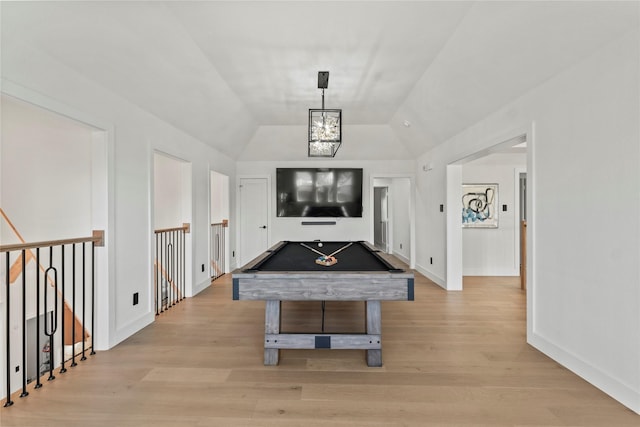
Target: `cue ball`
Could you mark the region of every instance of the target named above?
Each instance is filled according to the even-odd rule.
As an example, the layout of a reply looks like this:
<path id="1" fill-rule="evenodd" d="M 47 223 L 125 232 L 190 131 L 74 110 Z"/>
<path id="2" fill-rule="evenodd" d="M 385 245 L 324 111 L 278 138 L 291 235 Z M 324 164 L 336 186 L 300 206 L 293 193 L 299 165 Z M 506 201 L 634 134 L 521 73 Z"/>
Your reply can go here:
<path id="1" fill-rule="evenodd" d="M 318 245 L 318 247 L 322 247 L 323 245 L 323 243 L 319 242 Z"/>

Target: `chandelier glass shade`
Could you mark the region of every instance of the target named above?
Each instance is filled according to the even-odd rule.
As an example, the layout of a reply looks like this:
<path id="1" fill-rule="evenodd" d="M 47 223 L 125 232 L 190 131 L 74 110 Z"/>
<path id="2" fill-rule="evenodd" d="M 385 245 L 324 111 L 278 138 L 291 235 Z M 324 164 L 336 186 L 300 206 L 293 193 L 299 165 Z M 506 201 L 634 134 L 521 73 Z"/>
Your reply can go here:
<path id="1" fill-rule="evenodd" d="M 309 109 L 309 157 L 334 157 L 341 144 L 341 109 Z"/>
<path id="2" fill-rule="evenodd" d="M 308 146 L 308 157 L 334 157 L 341 145 L 342 113 L 342 109 L 325 109 L 324 100 L 324 91 L 328 86 L 329 71 L 322 71 L 318 73 L 318 88 L 322 90 L 322 109 L 309 109 Z"/>

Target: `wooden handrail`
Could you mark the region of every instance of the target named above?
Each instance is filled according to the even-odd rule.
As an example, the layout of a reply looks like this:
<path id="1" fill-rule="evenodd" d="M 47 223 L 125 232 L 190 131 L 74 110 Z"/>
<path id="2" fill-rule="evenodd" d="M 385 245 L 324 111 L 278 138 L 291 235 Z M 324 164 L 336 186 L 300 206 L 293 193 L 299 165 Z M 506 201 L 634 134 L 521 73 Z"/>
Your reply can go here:
<path id="1" fill-rule="evenodd" d="M 179 227 L 168 228 L 164 229 L 160 229 L 154 230 L 154 233 L 157 234 L 165 232 L 177 231 L 181 231 L 184 230 L 186 234 L 190 232 L 190 224 L 188 223 L 184 223 L 183 226 Z"/>
<path id="2" fill-rule="evenodd" d="M 101 246 L 103 238 L 102 235 L 94 235 L 90 237 L 72 238 L 68 239 L 43 241 L 39 242 L 25 243 L 6 245 L 0 245 L 0 252 L 4 252 L 35 249 L 41 247 L 45 247 L 56 246 L 87 242 L 95 242 L 97 246 Z"/>

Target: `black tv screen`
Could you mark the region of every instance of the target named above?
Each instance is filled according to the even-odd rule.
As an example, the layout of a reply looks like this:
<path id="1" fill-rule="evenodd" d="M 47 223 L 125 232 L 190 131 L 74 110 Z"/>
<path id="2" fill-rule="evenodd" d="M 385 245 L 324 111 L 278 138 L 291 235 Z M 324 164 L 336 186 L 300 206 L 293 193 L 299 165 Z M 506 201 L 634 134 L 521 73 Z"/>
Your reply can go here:
<path id="1" fill-rule="evenodd" d="M 355 168 L 277 168 L 276 173 L 277 201 L 277 217 L 362 217 L 362 184 L 363 170 Z"/>

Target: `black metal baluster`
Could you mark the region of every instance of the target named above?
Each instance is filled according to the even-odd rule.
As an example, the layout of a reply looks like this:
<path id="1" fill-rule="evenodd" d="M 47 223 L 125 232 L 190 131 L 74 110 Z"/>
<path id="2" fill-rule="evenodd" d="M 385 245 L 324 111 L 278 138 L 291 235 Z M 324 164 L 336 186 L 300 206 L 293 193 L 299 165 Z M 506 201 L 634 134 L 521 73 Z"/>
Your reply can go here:
<path id="1" fill-rule="evenodd" d="M 65 356 L 64 352 L 65 342 L 65 311 L 64 313 L 65 302 L 65 245 L 61 245 L 61 288 L 62 292 L 61 294 L 63 313 L 61 320 L 61 366 L 60 373 L 65 373 L 67 370 L 65 366 Z M 75 257 L 75 244 L 73 244 L 73 257 Z"/>
<path id="2" fill-rule="evenodd" d="M 80 360 L 82 361 L 86 360 L 86 354 L 85 356 L 86 346 L 85 333 L 86 323 L 86 319 L 85 315 L 86 311 L 86 251 L 86 242 L 82 242 L 82 325 L 82 329 L 81 333 L 82 339 L 82 356 Z M 73 340 L 75 343 L 75 334 Z M 75 318 L 74 323 L 75 325 Z"/>
<path id="3" fill-rule="evenodd" d="M 40 340 L 40 267 L 40 248 L 36 248 L 36 364 L 37 368 L 36 383 L 35 388 L 37 389 L 42 387 L 40 379 L 41 375 L 40 366 L 40 357 L 41 353 Z M 45 289 L 46 292 L 46 286 Z"/>
<path id="4" fill-rule="evenodd" d="M 179 302 L 180 270 L 177 260 L 178 255 L 179 251 L 179 247 L 178 230 L 172 231 L 173 249 L 172 260 L 174 280 L 174 286 L 172 286 L 173 290 L 173 297 L 174 305 Z"/>
<path id="5" fill-rule="evenodd" d="M 5 301 L 6 305 L 6 376 L 5 374 L 6 382 L 6 400 L 4 407 L 12 406 L 14 402 L 11 399 L 11 393 L 10 378 L 11 372 L 10 367 L 11 363 L 10 358 L 11 353 L 10 350 L 10 252 L 6 252 L 6 297 Z"/>
<path id="6" fill-rule="evenodd" d="M 179 264 L 178 259 L 180 252 L 180 241 L 179 236 L 180 230 L 173 231 L 175 246 L 175 253 L 173 258 L 173 262 L 175 266 L 175 272 L 176 276 L 175 280 L 174 299 L 176 304 L 179 303 L 181 298 L 180 277 L 181 272 L 180 267 L 180 262 Z"/>
<path id="7" fill-rule="evenodd" d="M 155 280 L 155 307 L 156 315 L 160 314 L 159 313 L 158 303 L 159 297 L 159 287 L 158 289 L 159 283 L 160 274 L 159 267 L 159 238 L 158 233 L 155 233 L 155 244 L 156 248 L 155 267 L 155 273 L 156 271 Z"/>
<path id="8" fill-rule="evenodd" d="M 183 246 L 182 259 L 183 265 L 184 267 L 185 261 L 185 231 L 183 228 L 182 235 L 182 248 Z M 183 267 L 182 278 L 182 286 L 183 296 L 186 289 L 185 283 L 186 275 L 185 270 Z"/>
<path id="9" fill-rule="evenodd" d="M 55 353 L 54 348 L 55 346 L 53 337 L 57 329 L 57 317 L 58 306 L 57 302 L 58 298 L 58 286 L 57 269 L 53 265 L 53 247 L 49 246 L 50 254 L 49 266 L 45 271 L 45 277 L 48 277 L 49 272 L 52 271 L 54 275 L 54 292 L 55 296 L 54 303 L 54 308 L 51 315 L 50 326 L 48 320 L 49 316 L 46 315 L 48 304 L 48 293 L 45 284 L 44 300 L 45 318 L 45 333 L 49 338 L 49 351 L 50 355 L 49 368 L 49 374 L 48 381 L 54 380 L 55 376 L 53 375 L 54 355 Z"/>
<path id="10" fill-rule="evenodd" d="M 167 309 L 171 308 L 172 302 L 172 288 L 171 283 L 172 285 L 173 272 L 171 268 L 171 261 L 172 251 L 173 247 L 171 237 L 171 231 L 166 233 L 168 243 L 167 246 L 167 267 L 166 265 L 167 273 L 167 297 L 168 295 L 167 304 Z"/>
<path id="11" fill-rule="evenodd" d="M 92 258 L 91 263 L 91 274 L 92 302 L 91 315 L 92 319 L 91 330 L 91 350 L 90 355 L 95 355 L 95 302 L 96 298 L 95 291 L 95 242 L 92 240 L 91 249 Z"/>
<path id="12" fill-rule="evenodd" d="M 220 275 L 221 268 L 220 263 L 220 257 L 221 253 L 220 248 L 220 226 L 216 224 L 216 266 L 217 268 L 216 273 L 216 277 L 217 279 Z"/>
<path id="13" fill-rule="evenodd" d="M 167 273 L 168 281 L 167 279 L 168 285 L 168 301 L 167 308 L 170 308 L 173 304 L 173 292 L 172 281 L 174 273 L 172 266 L 173 248 L 173 241 L 171 232 L 168 232 L 167 235 L 169 243 L 167 247 L 167 261 L 168 275 Z"/>
<path id="14" fill-rule="evenodd" d="M 179 266 L 177 260 L 179 250 L 178 237 L 178 231 L 176 230 L 172 232 L 174 245 L 172 258 L 174 278 L 174 284 L 173 288 L 174 294 L 174 305 L 179 302 L 180 273 Z"/>
<path id="15" fill-rule="evenodd" d="M 164 312 L 166 305 L 165 301 L 165 297 L 166 293 L 164 284 L 168 277 L 167 266 L 166 259 L 167 261 L 166 238 L 166 233 L 162 232 L 161 235 L 161 256 L 163 259 L 163 264 L 162 262 L 164 272 L 162 284 L 161 289 L 161 312 Z"/>
<path id="16" fill-rule="evenodd" d="M 226 245 L 226 228 L 223 226 L 221 226 L 221 237 L 222 235 L 221 242 L 222 240 L 221 247 L 221 257 L 220 276 L 221 276 L 226 273 L 226 249 L 225 251 Z"/>
<path id="17" fill-rule="evenodd" d="M 182 299 L 182 297 L 181 280 L 180 282 L 182 268 L 181 267 L 180 259 L 181 251 L 181 241 L 180 237 L 181 233 L 181 230 L 176 230 L 176 243 L 177 247 L 176 254 L 176 270 L 177 274 L 176 283 L 176 290 L 177 300 L 178 304 Z"/>
<path id="18" fill-rule="evenodd" d="M 21 260 L 22 282 L 22 387 L 23 389 L 20 395 L 21 398 L 29 395 L 26 389 L 27 381 L 27 370 L 26 353 L 27 355 L 26 343 L 27 339 L 26 334 L 26 263 L 26 250 L 21 250 Z"/>
<path id="19" fill-rule="evenodd" d="M 75 347 L 76 325 L 76 268 L 76 262 L 75 243 L 72 248 L 72 272 L 73 270 L 72 279 L 72 316 L 73 320 L 72 325 L 72 362 L 70 366 L 73 367 L 77 366 L 77 363 L 75 359 L 76 355 Z"/>

